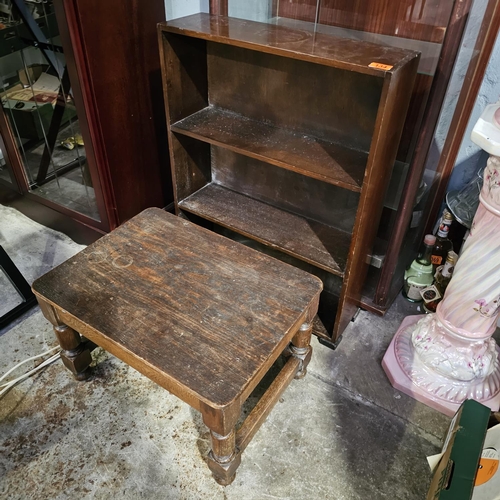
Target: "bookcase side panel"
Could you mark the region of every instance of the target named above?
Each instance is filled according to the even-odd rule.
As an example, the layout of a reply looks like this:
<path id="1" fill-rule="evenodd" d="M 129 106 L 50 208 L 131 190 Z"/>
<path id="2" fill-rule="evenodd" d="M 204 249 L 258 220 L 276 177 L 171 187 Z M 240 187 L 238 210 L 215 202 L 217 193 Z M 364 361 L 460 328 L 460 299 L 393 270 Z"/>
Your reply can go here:
<path id="1" fill-rule="evenodd" d="M 371 250 L 375 239 L 383 207 L 383 201 L 390 175 L 391 168 L 395 160 L 416 74 L 419 58 L 415 57 L 396 73 L 386 77 L 370 153 L 354 228 L 349 258 L 346 270 L 344 284 L 339 303 L 339 309 L 333 334 L 334 340 L 343 332 L 357 309 L 368 267 L 368 254 Z"/>
<path id="2" fill-rule="evenodd" d="M 166 98 L 167 118 L 167 124 L 169 125 L 206 107 L 208 103 L 207 62 L 206 41 L 171 33 L 163 32 L 160 39 L 163 43 L 162 58 L 162 65 Z"/>
<path id="3" fill-rule="evenodd" d="M 210 145 L 191 138 L 171 133 L 170 135 L 172 166 L 174 182 L 176 203 L 178 203 L 204 186 L 211 181 L 210 154 Z"/>

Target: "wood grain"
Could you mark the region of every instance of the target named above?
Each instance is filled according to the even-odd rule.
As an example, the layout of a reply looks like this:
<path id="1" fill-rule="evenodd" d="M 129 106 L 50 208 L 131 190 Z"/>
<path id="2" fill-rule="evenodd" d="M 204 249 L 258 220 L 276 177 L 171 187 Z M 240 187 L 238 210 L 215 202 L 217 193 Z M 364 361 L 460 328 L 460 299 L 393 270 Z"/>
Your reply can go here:
<path id="1" fill-rule="evenodd" d="M 234 153 L 229 150 L 212 146 L 212 161 L 211 165 L 212 175 L 212 182 L 236 192 L 279 208 L 336 228 L 350 233 L 353 229 L 359 197 L 358 193 L 291 171 L 287 170 Z"/>
<path id="2" fill-rule="evenodd" d="M 318 23 L 336 25 L 363 31 L 368 31 L 402 37 L 441 43 L 443 39 L 455 0 L 419 0 L 320 0 L 320 7 L 318 19 Z"/>
<path id="3" fill-rule="evenodd" d="M 203 217 L 225 227 L 289 254 L 335 274 L 341 276 L 345 268 L 350 240 L 350 233 L 344 232 L 298 215 L 293 214 L 229 190 L 212 183 L 178 204 L 181 209 Z"/>
<path id="4" fill-rule="evenodd" d="M 305 30 L 290 29 L 286 27 L 200 13 L 179 19 L 159 24 L 159 29 L 164 31 L 221 43 L 229 43 L 234 46 L 270 53 L 300 60 L 308 61 L 342 69 L 351 70 L 383 78 L 385 73 L 402 68 L 408 60 L 416 57 L 417 53 L 402 49 L 320 34 Z M 369 66 L 373 61 L 392 66 L 387 70 L 374 68 Z"/>
<path id="5" fill-rule="evenodd" d="M 171 142 L 187 136 L 192 142 L 179 163 L 200 161 L 195 148 L 196 142 L 210 144 L 211 182 L 185 198 L 176 198 L 180 215 L 190 214 L 224 227 L 344 279 L 339 300 L 322 300 L 319 313 L 328 329 L 332 328 L 332 316 L 336 314 L 334 340 L 343 332 L 356 308 L 380 217 L 384 194 L 395 158 L 419 60 L 418 53 L 289 27 L 200 14 L 159 25 L 165 41 L 171 36 L 185 39 L 186 48 L 199 41 L 206 42 L 208 105 L 196 109 L 180 122 L 169 117 Z M 361 172 L 353 172 L 339 155 L 329 162 L 330 151 L 320 142 L 310 142 L 311 138 L 369 153 L 361 184 Z M 168 100 L 182 95 L 182 79 L 170 72 L 186 72 L 185 68 L 170 67 L 168 57 L 162 61 Z M 188 179 L 179 178 L 174 181 L 180 186 L 188 184 Z M 345 172 L 355 181 L 361 192 L 346 178 Z M 173 161 L 177 163 L 175 147 L 171 151 Z M 329 179 L 325 169 L 336 172 Z M 189 53 L 188 49 L 180 48 L 176 53 Z M 206 162 L 197 169 L 205 171 Z M 380 63 L 379 70 L 370 63 Z M 191 108 L 189 95 L 185 104 Z M 181 110 L 183 102 L 175 104 Z"/>
<path id="6" fill-rule="evenodd" d="M 300 325 L 309 314 L 308 308 L 317 299 L 322 287 L 321 280 L 306 273 L 158 209 L 149 209 L 37 280 L 33 285 L 34 292 L 45 301 L 57 307 L 60 319 L 76 328 L 88 338 L 200 409 L 200 401 L 215 407 L 223 407 L 248 396 L 262 376 L 286 346 Z"/>
<path id="7" fill-rule="evenodd" d="M 317 11 L 318 0 L 288 0 L 280 2 L 277 15 L 281 17 L 286 17 L 324 24 L 338 26 L 356 30 L 373 32 L 401 37 L 437 42 L 442 42 L 454 4 L 454 0 L 443 0 L 439 1 L 427 0 L 420 1 L 416 0 L 319 0 L 319 11 Z"/>
<path id="8" fill-rule="evenodd" d="M 219 146 L 274 165 L 357 192 L 361 191 L 361 185 L 367 160 L 367 153 L 350 149 L 339 144 L 329 142 L 262 122 L 249 119 L 236 113 L 214 107 L 208 107 L 172 125 L 172 131 Z"/>
<path id="9" fill-rule="evenodd" d="M 86 145 L 94 144 L 98 171 L 110 220 L 108 230 L 123 222 L 147 207 L 154 206 L 163 207 L 172 200 L 168 161 L 168 147 L 164 140 L 165 118 L 162 112 L 162 90 L 156 24 L 165 19 L 164 1 L 158 0 L 150 1 L 146 7 L 138 0 L 111 0 L 104 2 L 97 0 L 57 0 L 62 4 L 72 24 L 70 31 L 78 75 L 82 82 L 83 103 L 90 127 L 89 135 L 83 130 Z"/>

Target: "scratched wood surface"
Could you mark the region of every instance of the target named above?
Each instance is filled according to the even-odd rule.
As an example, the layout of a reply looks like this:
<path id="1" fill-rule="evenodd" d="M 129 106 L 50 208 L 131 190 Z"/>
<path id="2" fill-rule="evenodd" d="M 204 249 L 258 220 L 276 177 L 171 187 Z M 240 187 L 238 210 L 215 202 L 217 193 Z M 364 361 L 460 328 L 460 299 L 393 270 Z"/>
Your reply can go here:
<path id="1" fill-rule="evenodd" d="M 160 30 L 205 40 L 229 44 L 239 47 L 280 55 L 301 60 L 316 62 L 325 65 L 372 75 L 383 78 L 387 72 L 391 72 L 404 66 L 415 54 L 403 49 L 364 42 L 361 44 L 355 40 L 335 37 L 300 29 L 291 29 L 284 26 L 260 23 L 246 20 L 200 13 L 158 24 Z M 369 66 L 372 62 L 378 62 L 391 66 L 389 70 L 376 69 Z"/>
<path id="2" fill-rule="evenodd" d="M 236 113 L 214 107 L 208 107 L 171 126 L 174 131 L 236 152 L 287 169 L 357 192 L 361 191 L 361 185 L 367 160 L 367 153 L 348 148 L 336 143 L 269 125 L 267 123 L 249 119 Z"/>
<path id="3" fill-rule="evenodd" d="M 288 212 L 215 184 L 211 183 L 179 203 L 179 208 L 203 217 L 229 229 L 284 252 L 339 276 L 344 275 L 351 237 L 348 233 L 304 217 Z"/>
<path id="4" fill-rule="evenodd" d="M 312 275 L 158 209 L 148 209 L 36 281 L 32 286 L 36 294 L 85 326 L 85 334 L 98 343 L 104 338 L 112 353 L 123 359 L 132 357 L 139 363 L 163 374 L 167 382 L 174 380 L 184 390 L 212 405 L 226 405 L 237 399 L 272 357 L 276 358 L 300 325 L 309 306 L 317 299 L 322 287 L 321 281 Z"/>

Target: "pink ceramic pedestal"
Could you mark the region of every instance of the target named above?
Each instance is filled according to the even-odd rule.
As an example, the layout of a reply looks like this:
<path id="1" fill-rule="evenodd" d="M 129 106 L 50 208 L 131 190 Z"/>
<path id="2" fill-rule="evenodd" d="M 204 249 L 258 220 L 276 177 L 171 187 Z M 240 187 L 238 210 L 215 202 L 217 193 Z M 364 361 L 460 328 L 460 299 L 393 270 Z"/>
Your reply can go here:
<path id="1" fill-rule="evenodd" d="M 429 391 L 421 388 L 412 380 L 412 375 L 416 375 L 416 380 L 424 381 L 426 375 L 433 379 L 436 387 L 444 384 L 440 376 L 427 367 L 418 359 L 418 355 L 411 349 L 411 337 L 418 321 L 422 319 L 424 315 L 409 316 L 404 319 L 385 354 L 382 362 L 382 366 L 391 383 L 395 388 L 421 402 L 451 417 L 456 413 L 461 404 L 451 402 L 445 398 L 441 398 Z M 491 398 L 479 401 L 494 411 L 498 411 L 500 404 L 500 393 Z M 402 366 L 413 366 L 410 374 L 406 373 Z M 445 380 L 446 384 L 453 384 L 452 380 Z M 500 350 L 497 346 L 496 351 L 500 356 Z M 396 344 L 398 348 L 396 355 Z M 458 391 L 462 387 L 457 387 Z"/>
<path id="2" fill-rule="evenodd" d="M 416 399 L 449 415 L 453 415 L 464 400 L 473 399 L 497 411 L 500 406 L 500 351 L 492 337 L 500 316 L 500 157 L 490 156 L 484 172 L 484 182 L 479 199 L 480 203 L 474 218 L 469 235 L 443 299 L 438 305 L 435 314 L 408 317 L 404 320 L 384 357 L 383 366 L 393 386 L 412 396 Z"/>

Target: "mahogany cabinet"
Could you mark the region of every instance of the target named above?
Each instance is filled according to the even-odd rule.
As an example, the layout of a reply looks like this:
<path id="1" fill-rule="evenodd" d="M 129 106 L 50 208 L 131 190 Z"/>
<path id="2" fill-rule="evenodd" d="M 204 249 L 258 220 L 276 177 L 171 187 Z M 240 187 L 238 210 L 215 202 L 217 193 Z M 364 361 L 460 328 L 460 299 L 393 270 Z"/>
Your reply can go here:
<path id="1" fill-rule="evenodd" d="M 397 152 L 419 61 L 417 52 L 279 26 L 205 14 L 198 14 L 159 25 L 159 37 L 176 212 L 198 222 L 209 221 L 216 230 L 241 236 L 253 245 L 267 247 L 273 254 L 308 270 L 322 278 L 325 286 L 315 333 L 327 342 L 335 341 L 351 320 L 357 308 L 382 210 L 384 195 Z"/>

